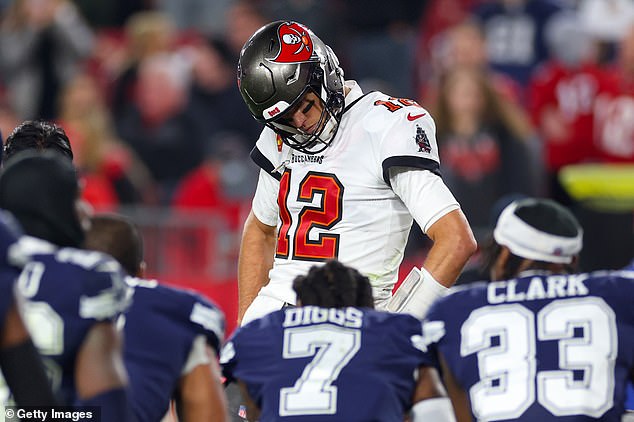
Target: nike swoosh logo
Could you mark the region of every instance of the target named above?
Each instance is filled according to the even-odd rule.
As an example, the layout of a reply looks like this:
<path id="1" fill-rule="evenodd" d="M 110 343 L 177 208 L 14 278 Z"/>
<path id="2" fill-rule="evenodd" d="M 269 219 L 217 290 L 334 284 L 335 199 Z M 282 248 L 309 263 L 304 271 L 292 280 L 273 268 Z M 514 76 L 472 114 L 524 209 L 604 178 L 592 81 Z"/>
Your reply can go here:
<path id="1" fill-rule="evenodd" d="M 423 113 L 419 115 L 411 115 L 411 113 L 408 113 L 407 118 L 409 121 L 413 121 L 417 119 L 426 115 L 426 113 Z"/>

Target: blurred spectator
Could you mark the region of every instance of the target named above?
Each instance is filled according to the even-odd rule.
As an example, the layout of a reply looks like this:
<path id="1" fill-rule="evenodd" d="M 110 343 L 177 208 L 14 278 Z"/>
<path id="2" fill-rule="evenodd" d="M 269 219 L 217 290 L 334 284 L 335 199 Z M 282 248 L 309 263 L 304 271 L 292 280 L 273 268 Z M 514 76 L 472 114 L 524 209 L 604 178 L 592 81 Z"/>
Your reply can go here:
<path id="1" fill-rule="evenodd" d="M 135 157 L 133 152 L 116 137 L 111 115 L 94 79 L 89 74 L 80 74 L 67 84 L 63 89 L 60 101 L 60 122 L 71 136 L 75 159 L 75 164 L 85 178 L 84 196 L 99 212 L 105 207 L 111 210 L 117 205 L 127 205 L 142 202 L 143 196 L 151 193 L 151 179 L 145 166 Z"/>
<path id="2" fill-rule="evenodd" d="M 204 40 L 189 50 L 192 58 L 192 69 L 193 79 L 190 93 L 191 97 L 192 109 L 197 119 L 204 127 L 204 140 L 206 144 L 212 143 L 217 133 L 230 131 L 242 134 L 242 138 L 246 143 L 247 151 L 243 158 L 247 156 L 249 151 L 254 145 L 262 129 L 262 125 L 255 120 L 249 112 L 242 99 L 236 85 L 236 67 L 237 59 L 222 39 L 214 37 Z M 210 150 L 213 146 L 207 145 L 205 149 Z"/>
<path id="3" fill-rule="evenodd" d="M 0 25 L 0 75 L 7 90 L 9 103 L 21 119 L 43 118 L 49 119 L 57 116 L 56 104 L 58 93 L 62 86 L 75 75 L 92 50 L 94 37 L 91 28 L 86 24 L 72 2 L 65 0 L 16 0 L 7 9 Z"/>
<path id="4" fill-rule="evenodd" d="M 113 102 L 115 82 L 117 81 L 128 65 L 128 47 L 125 36 L 122 30 L 117 29 L 101 30 L 96 33 L 95 44 L 92 54 L 87 60 L 85 66 L 86 70 L 95 78 L 104 99 L 109 106 Z"/>
<path id="5" fill-rule="evenodd" d="M 329 44 L 334 51 L 339 51 L 339 47 L 343 28 L 342 23 L 342 15 L 345 4 L 340 0 L 267 0 L 262 3 L 264 13 L 269 17 L 269 21 L 280 20 L 291 20 L 302 23 L 312 30 L 315 34 L 320 34 L 332 41 Z"/>
<path id="6" fill-rule="evenodd" d="M 513 78 L 521 85 L 525 85 L 535 67 L 548 58 L 548 53 L 544 38 L 544 31 L 551 17 L 563 9 L 556 0 L 495 0 L 486 2 L 475 8 L 473 12 L 484 28 L 487 44 L 489 60 L 494 69 L 506 74 Z"/>
<path id="7" fill-rule="evenodd" d="M 175 191 L 172 203 L 173 207 L 180 210 L 195 209 L 219 210 L 226 213 L 232 224 L 232 228 L 236 228 L 243 223 L 241 211 L 247 210 L 255 190 L 258 174 L 258 168 L 249 160 L 244 160 L 250 150 L 245 147 L 246 143 L 241 134 L 230 132 L 222 132 L 217 134 L 205 156 L 203 163 L 184 177 Z"/>
<path id="8" fill-rule="evenodd" d="M 263 7 L 259 6 L 256 1 L 248 0 L 233 0 L 231 6 L 227 11 L 225 17 L 227 24 L 225 33 L 226 41 L 230 49 L 237 59 L 244 44 L 254 32 L 269 22 L 269 18 L 265 14 Z"/>
<path id="9" fill-rule="evenodd" d="M 600 54 L 599 58 L 601 62 L 612 62 L 615 58 L 616 48 L 619 42 L 629 28 L 634 22 L 634 3 L 630 0 L 579 0 L 578 9 L 581 20 L 581 24 L 592 37 L 600 41 Z"/>
<path id="10" fill-rule="evenodd" d="M 225 17 L 227 11 L 233 2 L 233 0 L 155 0 L 156 8 L 169 16 L 179 30 L 183 31 L 192 30 L 201 33 L 212 35 L 221 35 L 225 33 L 227 29 Z"/>
<path id="11" fill-rule="evenodd" d="M 549 195 L 561 203 L 569 204 L 569 199 L 559 184 L 558 172 L 565 165 L 592 160 L 595 154 L 593 146 L 593 125 L 595 101 L 602 85 L 606 83 L 606 74 L 597 62 L 597 52 L 594 40 L 582 25 L 575 12 L 560 14 L 553 18 L 553 24 L 546 33 L 551 59 L 535 72 L 528 90 L 528 103 L 530 111 L 544 143 L 543 158 L 549 181 Z"/>
<path id="12" fill-rule="evenodd" d="M 349 78 L 355 79 L 363 86 L 376 86 L 381 89 L 390 91 L 395 95 L 409 98 L 413 95 L 414 55 L 416 39 L 416 28 L 424 6 L 425 1 L 392 0 L 387 8 L 383 0 L 347 0 L 341 2 L 343 17 L 343 29 L 341 35 L 341 60 Z M 333 40 L 325 39 L 326 44 L 333 44 Z M 381 82 L 376 84 L 375 79 Z"/>
<path id="13" fill-rule="evenodd" d="M 83 15 L 93 28 L 99 29 L 120 27 L 124 25 L 128 18 L 134 14 L 154 7 L 155 0 L 127 0 L 123 1 L 103 0 L 73 0 Z"/>
<path id="14" fill-rule="evenodd" d="M 438 102 L 432 110 L 437 126 L 437 138 L 444 180 L 459 201 L 477 239 L 482 239 L 482 228 L 488 227 L 490 210 L 499 198 L 512 193 L 535 194 L 538 189 L 538 158 L 534 147 L 535 139 L 529 119 L 522 109 L 495 92 L 485 72 L 476 69 L 464 67 L 450 70 L 441 77 Z"/>
<path id="15" fill-rule="evenodd" d="M 162 54 L 144 59 L 139 66 L 134 101 L 126 106 L 116 118 L 117 133 L 122 140 L 132 148 L 147 167 L 160 189 L 160 203 L 168 203 L 175 186 L 184 175 L 202 162 L 204 148 L 204 133 L 201 122 L 192 113 L 188 96 L 190 85 L 190 67 L 182 56 L 171 54 Z"/>
<path id="16" fill-rule="evenodd" d="M 140 63 L 146 58 L 161 53 L 172 52 L 177 34 L 173 23 L 169 17 L 162 12 L 152 11 L 143 11 L 133 15 L 127 20 L 124 28 L 128 49 L 127 62 L 114 82 L 111 107 L 115 115 L 122 111 L 125 105 L 133 101 L 138 69 Z"/>
<path id="17" fill-rule="evenodd" d="M 600 161 L 611 162 L 621 162 L 634 163 L 634 30 L 634 25 L 627 30 L 618 47 L 618 61 L 612 72 L 611 84 L 603 88 L 598 98 L 595 109 L 595 146 L 597 150 L 597 157 Z"/>
<path id="18" fill-rule="evenodd" d="M 466 20 L 449 28 L 444 32 L 436 37 L 436 42 L 434 48 L 431 52 L 432 56 L 431 62 L 434 67 L 434 73 L 426 85 L 422 86 L 423 90 L 421 97 L 425 103 L 434 103 L 436 98 L 439 76 L 451 69 L 457 67 L 469 67 L 487 73 L 496 91 L 500 94 L 515 102 L 521 101 L 520 95 L 521 91 L 519 84 L 507 75 L 491 69 L 489 62 L 486 41 L 482 29 L 476 21 Z"/>
<path id="19" fill-rule="evenodd" d="M 13 130 L 20 122 L 19 118 L 13 110 L 6 100 L 2 99 L 2 97 L 0 94 L 0 133 L 3 137 L 0 139 L 0 143 L 4 141 L 4 137 L 8 136 Z"/>
<path id="20" fill-rule="evenodd" d="M 227 233 L 239 232 L 248 212 L 257 181 L 258 169 L 252 161 L 244 159 L 248 154 L 245 141 L 240 134 L 225 132 L 217 134 L 205 156 L 203 163 L 184 177 L 176 189 L 172 203 L 174 212 L 182 221 L 196 221 L 196 216 L 201 216 L 208 221 L 211 215 L 215 216 L 214 221 L 222 226 L 210 224 L 181 227 L 170 239 L 166 258 L 171 266 L 184 269 L 189 274 L 205 274 L 210 266 L 209 260 L 233 252 L 237 260 L 238 244 L 231 244 L 230 239 L 238 240 L 237 237 L 226 236 Z M 223 264 L 216 263 L 217 267 Z"/>
<path id="21" fill-rule="evenodd" d="M 434 63 L 434 51 L 439 49 L 439 44 L 444 44 L 445 33 L 452 27 L 471 19 L 471 10 L 477 5 L 487 0 L 427 0 L 418 24 L 417 38 L 415 58 L 415 73 L 414 77 L 415 89 L 421 99 L 428 82 L 438 70 Z"/>

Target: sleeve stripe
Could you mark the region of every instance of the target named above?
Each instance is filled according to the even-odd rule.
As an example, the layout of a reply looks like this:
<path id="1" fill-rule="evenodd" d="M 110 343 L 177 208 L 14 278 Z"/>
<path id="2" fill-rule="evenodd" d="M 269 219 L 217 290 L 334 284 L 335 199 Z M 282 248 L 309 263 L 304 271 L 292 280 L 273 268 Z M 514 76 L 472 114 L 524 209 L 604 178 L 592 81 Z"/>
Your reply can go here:
<path id="1" fill-rule="evenodd" d="M 192 309 L 190 316 L 191 321 L 198 324 L 207 330 L 213 332 L 218 340 L 221 341 L 224 337 L 224 318 L 221 313 L 214 309 L 203 305 L 199 303 L 195 303 Z M 213 346 L 217 349 L 218 345 L 217 344 Z"/>
<path id="2" fill-rule="evenodd" d="M 281 179 L 281 175 L 277 172 L 274 171 L 275 167 L 271 161 L 267 159 L 261 151 L 256 146 L 252 150 L 250 154 L 251 159 L 261 168 L 279 181 Z"/>
<path id="3" fill-rule="evenodd" d="M 439 163 L 431 159 L 413 156 L 394 156 L 386 159 L 382 162 L 383 174 L 383 178 L 387 185 L 391 186 L 389 178 L 389 169 L 393 167 L 410 167 L 429 171 L 441 177 Z"/>

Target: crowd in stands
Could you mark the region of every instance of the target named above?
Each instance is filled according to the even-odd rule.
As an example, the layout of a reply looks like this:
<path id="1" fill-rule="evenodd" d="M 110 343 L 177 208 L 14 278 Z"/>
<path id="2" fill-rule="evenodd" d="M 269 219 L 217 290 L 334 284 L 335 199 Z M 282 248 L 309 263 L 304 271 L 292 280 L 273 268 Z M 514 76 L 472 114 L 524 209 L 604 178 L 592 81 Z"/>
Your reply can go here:
<path id="1" fill-rule="evenodd" d="M 245 108 L 236 86 L 236 63 L 241 46 L 255 30 L 271 20 L 292 19 L 303 22 L 320 34 L 339 54 L 348 79 L 357 79 L 365 92 L 376 89 L 415 100 L 431 112 L 436 122 L 443 177 L 456 196 L 480 241 L 490 228 L 496 202 L 510 195 L 549 196 L 569 205 L 572 200 L 559 175 L 565 166 L 589 163 L 634 163 L 634 3 L 627 0 L 354 0 L 175 0 L 19 0 L 0 2 L 0 129 L 6 136 L 21 120 L 43 118 L 56 121 L 68 131 L 84 181 L 84 197 L 97 210 L 114 210 L 123 206 L 155 206 L 177 209 L 223 209 L 239 230 L 241 209 L 249 206 L 258 172 L 247 156 L 262 129 Z"/>

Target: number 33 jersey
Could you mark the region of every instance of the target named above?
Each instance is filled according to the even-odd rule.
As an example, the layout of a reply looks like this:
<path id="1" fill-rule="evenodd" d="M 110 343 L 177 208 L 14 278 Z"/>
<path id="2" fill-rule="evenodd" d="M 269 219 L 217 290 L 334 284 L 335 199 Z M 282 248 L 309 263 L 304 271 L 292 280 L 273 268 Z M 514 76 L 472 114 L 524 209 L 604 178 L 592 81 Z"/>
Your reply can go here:
<path id="1" fill-rule="evenodd" d="M 314 263 L 334 258 L 361 271 L 370 278 L 376 299 L 388 299 L 395 283 L 414 215 L 423 230 L 447 212 L 459 207 L 439 177 L 439 160 L 435 137 L 435 124 L 426 110 L 412 100 L 390 97 L 379 92 L 362 93 L 357 84 L 349 80 L 346 85 L 352 89 L 346 97 L 346 108 L 332 144 L 322 153 L 310 155 L 296 151 L 284 144 L 271 129 L 265 128 L 250 156 L 262 170 L 252 209 L 254 214 L 261 222 L 278 228 L 275 261 L 269 276 L 271 281 L 261 292 L 293 304 L 296 298 L 289 286 L 295 276 L 306 273 Z M 418 213 L 412 213 L 413 207 L 397 194 L 400 190 L 391 184 L 390 171 L 399 168 L 409 168 L 426 178 L 415 187 L 415 200 L 420 208 Z"/>
<path id="2" fill-rule="evenodd" d="M 427 314 L 424 326 L 426 335 L 435 341 L 431 348 L 443 357 L 457 383 L 463 387 L 469 398 L 474 420 L 499 421 L 619 421 L 624 410 L 626 380 L 634 371 L 634 271 L 608 271 L 587 274 L 563 275 L 531 274 L 507 281 L 477 283 L 472 286 L 454 288 L 454 292 L 436 302 Z"/>
<path id="3" fill-rule="evenodd" d="M 427 358 L 418 347 L 422 337 L 422 323 L 412 316 L 355 308 L 333 309 L 305 306 L 288 308 L 270 313 L 239 328 L 229 340 L 223 349 L 220 360 L 224 375 L 230 380 L 240 380 L 246 385 L 250 396 L 261 410 L 260 422 L 285 421 L 363 421 L 402 422 L 405 414 L 410 408 L 416 381 L 416 371 Z"/>

